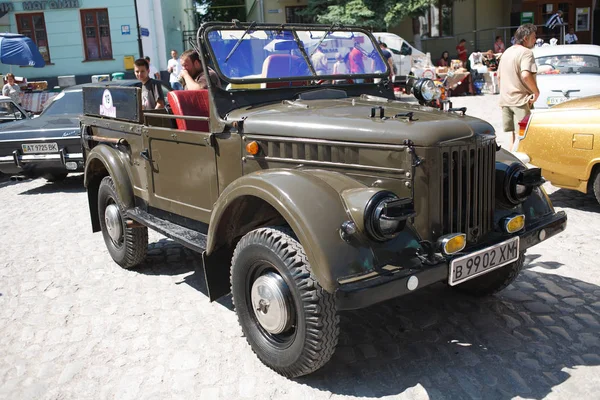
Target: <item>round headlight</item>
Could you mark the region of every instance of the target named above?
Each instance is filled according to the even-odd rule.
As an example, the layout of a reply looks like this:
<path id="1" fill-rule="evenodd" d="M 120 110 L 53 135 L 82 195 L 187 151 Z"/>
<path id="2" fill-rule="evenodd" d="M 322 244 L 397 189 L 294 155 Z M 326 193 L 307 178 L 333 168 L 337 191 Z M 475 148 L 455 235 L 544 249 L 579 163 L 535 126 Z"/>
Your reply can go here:
<path id="1" fill-rule="evenodd" d="M 387 203 L 398 200 L 397 196 L 391 192 L 383 191 L 374 195 L 367 204 L 365 212 L 365 227 L 369 235 L 374 239 L 378 241 L 383 241 L 393 239 L 398 233 L 401 220 L 389 218 L 384 213 Z"/>
<path id="2" fill-rule="evenodd" d="M 430 101 L 439 99 L 441 96 L 441 89 L 430 79 L 426 78 L 422 78 L 417 81 L 414 86 L 413 89 L 415 96 L 419 101 L 430 102 Z"/>
<path id="3" fill-rule="evenodd" d="M 506 171 L 503 183 L 503 190 L 505 199 L 512 205 L 517 205 L 523 202 L 531 193 L 533 189 L 531 186 L 528 186 L 518 183 L 522 173 L 527 169 L 522 163 L 513 163 Z"/>

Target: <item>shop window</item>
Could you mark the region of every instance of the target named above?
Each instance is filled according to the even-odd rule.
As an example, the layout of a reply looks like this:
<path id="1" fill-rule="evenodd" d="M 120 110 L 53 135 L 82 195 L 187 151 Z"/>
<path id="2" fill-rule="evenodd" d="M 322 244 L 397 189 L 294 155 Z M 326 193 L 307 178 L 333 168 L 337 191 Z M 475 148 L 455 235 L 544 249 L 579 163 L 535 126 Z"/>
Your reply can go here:
<path id="1" fill-rule="evenodd" d="M 307 17 L 298 13 L 305 10 L 306 10 L 307 6 L 293 6 L 289 7 L 285 7 L 286 19 L 286 23 L 312 23 L 314 22 L 311 17 Z"/>
<path id="2" fill-rule="evenodd" d="M 108 12 L 107 9 L 89 9 L 80 11 L 81 15 L 82 29 L 85 52 L 85 59 L 88 61 L 113 59 Z"/>
<path id="3" fill-rule="evenodd" d="M 48 64 L 50 64 L 50 58 L 48 42 L 45 23 L 44 14 L 42 13 L 29 13 L 27 14 L 17 14 L 15 15 L 17 23 L 18 32 L 32 39 L 37 46 L 44 60 Z"/>
<path id="4" fill-rule="evenodd" d="M 422 37 L 427 37 L 434 38 L 432 37 L 453 36 L 453 15 L 452 2 L 449 0 L 439 0 L 433 2 L 426 10 L 423 16 L 419 17 L 420 25 L 420 33 Z"/>

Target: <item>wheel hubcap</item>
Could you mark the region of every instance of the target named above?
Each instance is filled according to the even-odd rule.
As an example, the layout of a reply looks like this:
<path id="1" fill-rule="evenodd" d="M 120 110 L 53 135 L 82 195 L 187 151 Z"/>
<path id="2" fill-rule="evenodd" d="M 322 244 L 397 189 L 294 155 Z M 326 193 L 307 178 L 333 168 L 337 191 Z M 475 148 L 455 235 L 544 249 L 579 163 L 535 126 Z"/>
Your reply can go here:
<path id="1" fill-rule="evenodd" d="M 251 291 L 251 302 L 256 317 L 262 327 L 271 334 L 278 334 L 283 332 L 289 328 L 291 324 L 292 315 L 290 311 L 291 307 L 289 300 L 290 296 L 288 287 L 281 277 L 277 273 L 270 272 L 261 276 L 253 283 Z"/>
<path id="2" fill-rule="evenodd" d="M 120 213 L 118 208 L 115 204 L 111 204 L 106 207 L 105 212 L 105 224 L 109 235 L 114 242 L 118 242 L 122 236 L 122 223 Z"/>

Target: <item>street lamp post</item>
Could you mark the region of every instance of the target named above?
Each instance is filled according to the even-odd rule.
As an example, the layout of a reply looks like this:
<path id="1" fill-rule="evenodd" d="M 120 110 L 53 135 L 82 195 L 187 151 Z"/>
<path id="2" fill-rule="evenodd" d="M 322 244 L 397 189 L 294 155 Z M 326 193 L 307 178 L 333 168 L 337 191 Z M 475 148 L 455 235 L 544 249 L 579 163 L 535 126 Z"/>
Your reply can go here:
<path id="1" fill-rule="evenodd" d="M 144 58 L 142 41 L 140 30 L 139 17 L 138 15 L 137 0 L 134 0 L 135 15 L 136 21 L 136 28 L 138 45 L 139 53 L 139 58 Z"/>

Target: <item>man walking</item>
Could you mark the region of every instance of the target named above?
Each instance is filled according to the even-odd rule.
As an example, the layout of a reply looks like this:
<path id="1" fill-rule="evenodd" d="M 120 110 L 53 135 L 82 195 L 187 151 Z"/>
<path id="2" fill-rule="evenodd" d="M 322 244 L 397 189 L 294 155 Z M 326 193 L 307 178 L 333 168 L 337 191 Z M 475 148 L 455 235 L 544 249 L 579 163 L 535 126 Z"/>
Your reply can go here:
<path id="1" fill-rule="evenodd" d="M 536 41 L 536 26 L 532 24 L 524 24 L 519 27 L 514 35 L 515 44 L 507 49 L 501 57 L 499 66 L 500 100 L 499 104 L 502 108 L 503 127 L 505 132 L 510 132 L 510 148 L 512 151 L 515 140 L 515 132 L 518 128 L 518 124 L 525 116 L 530 114 L 532 105 L 538 98 L 540 93 L 536 81 L 537 70 L 532 49 Z"/>
<path id="2" fill-rule="evenodd" d="M 546 29 L 546 34 L 553 37 L 560 37 L 560 31 L 561 27 L 564 23 L 562 18 L 563 12 L 562 10 L 558 10 L 546 23 L 545 27 Z"/>
<path id="3" fill-rule="evenodd" d="M 178 81 L 182 70 L 180 62 L 177 51 L 173 49 L 171 52 L 171 58 L 168 62 L 168 66 L 167 70 L 169 73 L 169 80 L 172 90 L 183 90 L 182 84 Z"/>
<path id="4" fill-rule="evenodd" d="M 181 54 L 181 64 L 182 70 L 181 74 L 182 84 L 185 90 L 191 90 L 208 89 L 208 80 L 205 71 L 204 71 L 197 52 L 193 50 L 188 50 Z M 216 87 L 221 87 L 220 81 L 216 72 L 209 68 L 208 75 L 210 78 L 211 86 Z"/>
<path id="5" fill-rule="evenodd" d="M 134 72 L 136 77 L 142 84 L 142 108 L 145 110 L 160 109 L 165 107 L 164 96 L 160 82 L 149 77 L 149 63 L 144 59 L 139 59 L 134 62 Z"/>

